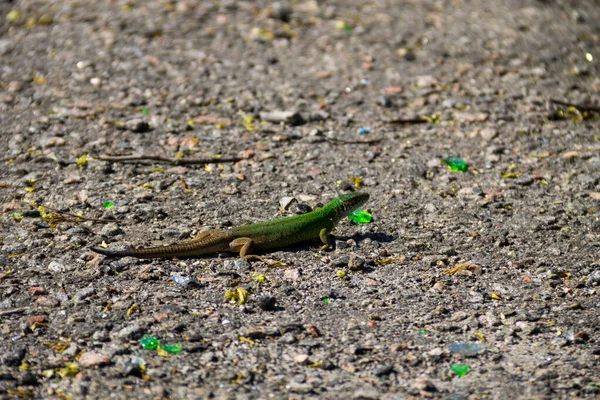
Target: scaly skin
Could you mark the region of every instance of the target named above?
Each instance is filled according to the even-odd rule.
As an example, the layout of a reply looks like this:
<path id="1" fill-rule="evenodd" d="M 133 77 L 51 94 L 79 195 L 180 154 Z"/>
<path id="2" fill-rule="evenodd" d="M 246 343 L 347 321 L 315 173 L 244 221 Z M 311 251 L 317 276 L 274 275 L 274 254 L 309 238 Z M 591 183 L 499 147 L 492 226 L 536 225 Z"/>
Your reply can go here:
<path id="1" fill-rule="evenodd" d="M 324 245 L 320 249 L 327 249 L 330 245 L 329 235 L 339 221 L 347 216 L 364 204 L 369 198 L 368 193 L 353 192 L 339 196 L 320 209 L 304 214 L 232 228 L 228 231 L 210 230 L 203 232 L 194 239 L 173 245 L 119 251 L 96 248 L 90 249 L 96 252 L 111 257 L 163 258 L 196 256 L 222 252 L 237 252 L 244 258 L 249 257 L 252 250 L 266 250 L 283 247 L 313 239 L 320 238 Z"/>

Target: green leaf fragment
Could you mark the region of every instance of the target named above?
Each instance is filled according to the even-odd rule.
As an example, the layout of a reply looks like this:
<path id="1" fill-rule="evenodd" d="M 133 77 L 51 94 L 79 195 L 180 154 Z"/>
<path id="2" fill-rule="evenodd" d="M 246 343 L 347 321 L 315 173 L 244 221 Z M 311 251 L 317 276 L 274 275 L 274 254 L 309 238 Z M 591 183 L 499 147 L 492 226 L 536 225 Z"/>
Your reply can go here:
<path id="1" fill-rule="evenodd" d="M 419 335 L 424 335 L 428 333 L 425 329 L 419 329 L 418 332 Z"/>
<path id="2" fill-rule="evenodd" d="M 114 203 L 110 202 L 105 202 L 102 204 L 102 208 L 107 209 L 113 208 L 115 205 Z"/>
<path id="3" fill-rule="evenodd" d="M 464 159 L 454 157 L 450 157 L 443 160 L 448 166 L 452 171 L 468 172 L 468 165 Z"/>
<path id="4" fill-rule="evenodd" d="M 143 115 L 148 115 L 149 113 L 148 109 L 142 109 L 141 111 Z"/>
<path id="5" fill-rule="evenodd" d="M 353 221 L 358 223 L 365 224 L 370 223 L 372 220 L 372 215 L 369 213 L 365 211 L 358 209 L 348 216 L 349 219 Z"/>
<path id="6" fill-rule="evenodd" d="M 329 304 L 331 302 L 330 298 L 323 298 L 322 301 L 324 303 Z"/>
<path id="7" fill-rule="evenodd" d="M 465 364 L 460 364 L 456 363 L 458 364 L 453 364 L 450 366 L 450 370 L 457 374 L 460 378 L 461 377 L 465 375 L 470 372 L 471 369 L 469 365 Z"/>
<path id="8" fill-rule="evenodd" d="M 14 212 L 10 214 L 10 217 L 15 220 L 15 221 L 20 222 L 24 217 L 21 213 L 17 212 Z"/>
<path id="9" fill-rule="evenodd" d="M 160 353 L 178 354 L 182 350 L 183 346 L 180 344 L 162 344 L 159 340 L 148 334 L 145 334 L 140 341 L 141 345 L 146 349 L 151 350 L 156 350 Z"/>
<path id="10" fill-rule="evenodd" d="M 140 342 L 143 347 L 147 349 L 152 350 L 156 349 L 160 345 L 160 341 L 152 336 L 148 334 L 144 334 L 140 341 Z"/>

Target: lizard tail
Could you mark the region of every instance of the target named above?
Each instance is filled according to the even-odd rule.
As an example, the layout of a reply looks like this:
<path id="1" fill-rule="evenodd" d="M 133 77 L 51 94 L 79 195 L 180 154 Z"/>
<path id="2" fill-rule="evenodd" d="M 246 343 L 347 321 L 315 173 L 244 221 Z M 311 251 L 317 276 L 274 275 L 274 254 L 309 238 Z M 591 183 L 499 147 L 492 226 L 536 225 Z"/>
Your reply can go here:
<path id="1" fill-rule="evenodd" d="M 209 230 L 199 234 L 193 239 L 177 244 L 119 251 L 93 248 L 91 250 L 110 257 L 122 257 L 131 256 L 139 258 L 164 258 L 194 256 L 224 251 L 229 251 L 229 242 L 231 238 L 229 234 L 223 231 L 217 230 Z"/>
<path id="2" fill-rule="evenodd" d="M 134 255 L 132 250 L 131 249 L 125 250 L 110 250 L 101 248 L 93 247 L 90 249 L 95 252 L 106 256 L 113 257 L 118 257 L 118 258 L 122 257 L 133 256 Z"/>

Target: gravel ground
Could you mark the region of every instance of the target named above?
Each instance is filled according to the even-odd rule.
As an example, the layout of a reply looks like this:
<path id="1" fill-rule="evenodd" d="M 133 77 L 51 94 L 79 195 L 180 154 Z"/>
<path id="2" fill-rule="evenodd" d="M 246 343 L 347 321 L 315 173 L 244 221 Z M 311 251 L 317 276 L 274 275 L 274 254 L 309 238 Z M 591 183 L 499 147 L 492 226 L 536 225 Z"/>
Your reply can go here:
<path id="1" fill-rule="evenodd" d="M 404 398 L 491 399 L 597 398 L 600 394 L 600 221 L 599 40 L 600 8 L 596 1 L 296 1 L 272 3 L 264 1 L 16 1 L 0 2 L 0 220 L 0 398 L 94 399 L 169 398 L 307 398 L 398 399 Z M 95 245 L 166 244 L 189 238 L 206 226 L 222 228 L 306 212 L 354 186 L 372 195 L 365 208 L 374 215 L 370 225 L 343 220 L 336 231 L 336 250 L 315 253 L 310 243 L 265 254 L 266 261 L 245 262 L 229 255 L 190 259 L 143 260 L 106 258 L 88 250 Z M 178 355 L 146 349 L 139 344 L 144 333 L 184 348 Z M 158 155 L 171 160 L 103 161 L 101 155 Z M 470 165 L 467 173 L 448 170 L 442 160 L 459 156 Z M 235 158 L 218 163 L 182 164 L 175 161 L 214 157 Z M 225 299 L 226 291 L 248 290 L 246 302 Z"/>

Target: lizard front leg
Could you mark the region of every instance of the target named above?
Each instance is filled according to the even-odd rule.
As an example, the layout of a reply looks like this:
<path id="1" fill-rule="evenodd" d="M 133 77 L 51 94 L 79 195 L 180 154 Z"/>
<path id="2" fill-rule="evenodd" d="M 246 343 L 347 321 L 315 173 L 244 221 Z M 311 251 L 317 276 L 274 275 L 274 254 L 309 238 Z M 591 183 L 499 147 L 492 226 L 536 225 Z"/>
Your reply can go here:
<path id="1" fill-rule="evenodd" d="M 331 230 L 326 229 L 328 228 L 323 228 L 319 233 L 319 237 L 323 244 L 323 245 L 317 248 L 311 250 L 316 251 L 320 251 L 329 249 L 332 245 L 330 237 Z"/>
<path id="2" fill-rule="evenodd" d="M 253 242 L 252 238 L 242 237 L 241 238 L 237 238 L 231 241 L 229 244 L 230 249 L 235 252 L 239 252 L 240 257 L 246 259 L 247 257 L 251 257 L 250 252 L 252 248 Z"/>

